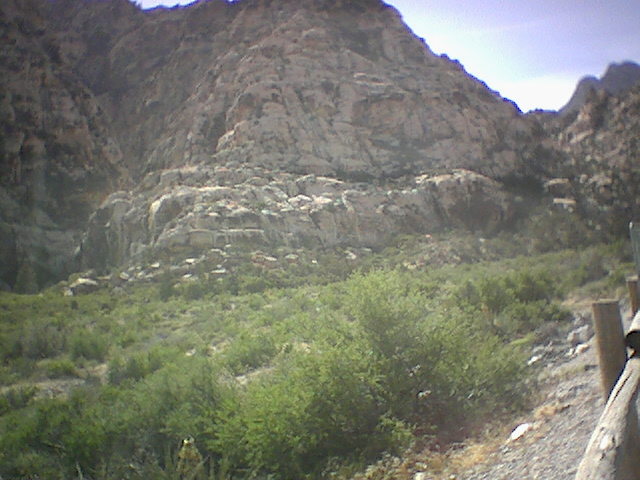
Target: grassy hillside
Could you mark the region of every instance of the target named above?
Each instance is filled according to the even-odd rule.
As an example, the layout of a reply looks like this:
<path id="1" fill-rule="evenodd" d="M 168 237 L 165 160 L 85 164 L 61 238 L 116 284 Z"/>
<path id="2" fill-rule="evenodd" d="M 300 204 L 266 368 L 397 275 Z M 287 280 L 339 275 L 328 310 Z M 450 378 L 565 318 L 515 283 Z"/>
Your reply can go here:
<path id="1" fill-rule="evenodd" d="M 104 288 L 91 294 L 64 297 L 60 286 L 35 295 L 0 294 L 0 432 L 0 475 L 4 478 L 170 479 L 175 478 L 343 478 L 381 457 L 382 453 L 397 454 L 418 439 L 463 433 L 489 413 L 512 411 L 526 404 L 533 377 L 526 361 L 531 346 L 572 317 L 560 302 L 568 294 L 582 288 L 582 295 L 615 295 L 631 268 L 625 245 L 597 245 L 545 253 L 532 239 L 500 237 L 487 240 L 451 233 L 438 239 L 401 238 L 396 246 L 350 264 L 337 255 L 318 256 L 315 263 L 276 271 L 247 266 L 225 280 L 211 279 L 176 283 L 169 275 L 158 283 L 139 283 L 127 288 Z M 189 463 L 180 440 L 192 436 L 201 457 Z"/>

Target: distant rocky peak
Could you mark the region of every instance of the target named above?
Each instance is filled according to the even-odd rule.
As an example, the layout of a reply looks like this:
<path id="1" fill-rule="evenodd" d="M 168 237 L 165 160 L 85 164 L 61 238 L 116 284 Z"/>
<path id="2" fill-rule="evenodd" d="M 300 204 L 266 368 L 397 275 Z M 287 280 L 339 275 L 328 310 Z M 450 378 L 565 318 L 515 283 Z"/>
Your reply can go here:
<path id="1" fill-rule="evenodd" d="M 640 81 L 640 65 L 630 61 L 619 63 L 613 63 L 609 65 L 605 73 L 601 79 L 601 86 L 610 93 L 615 94 L 625 91 L 632 87 Z"/>
<path id="2" fill-rule="evenodd" d="M 576 113 L 586 102 L 592 90 L 598 91 L 601 90 L 613 95 L 617 95 L 626 91 L 640 82 L 640 65 L 630 61 L 626 61 L 621 63 L 611 63 L 607 68 L 603 76 L 599 79 L 592 75 L 587 76 L 582 78 L 579 82 L 574 93 L 568 103 L 560 109 L 559 113 L 564 116 Z"/>

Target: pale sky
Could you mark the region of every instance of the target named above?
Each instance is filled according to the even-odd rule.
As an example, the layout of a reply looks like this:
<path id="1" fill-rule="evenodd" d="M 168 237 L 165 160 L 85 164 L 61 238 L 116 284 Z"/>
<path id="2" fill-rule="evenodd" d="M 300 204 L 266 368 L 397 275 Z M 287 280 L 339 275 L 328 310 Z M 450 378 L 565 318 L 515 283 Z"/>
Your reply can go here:
<path id="1" fill-rule="evenodd" d="M 437 54 L 447 54 L 450 58 L 459 60 L 468 72 L 480 79 L 503 96 L 516 102 L 523 111 L 539 108 L 555 110 L 563 106 L 569 99 L 578 81 L 585 75 L 601 76 L 609 63 L 630 60 L 640 64 L 640 0 L 385 0 L 400 11 L 406 24 Z M 160 4 L 167 6 L 192 3 L 194 0 L 136 0 L 144 8 L 151 8 Z"/>

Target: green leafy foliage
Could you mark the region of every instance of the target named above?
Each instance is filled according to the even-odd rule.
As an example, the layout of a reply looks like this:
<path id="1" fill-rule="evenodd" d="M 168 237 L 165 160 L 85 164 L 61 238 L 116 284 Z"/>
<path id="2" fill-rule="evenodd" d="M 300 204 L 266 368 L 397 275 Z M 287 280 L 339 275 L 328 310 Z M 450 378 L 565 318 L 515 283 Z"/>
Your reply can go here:
<path id="1" fill-rule="evenodd" d="M 46 371 L 48 377 L 53 379 L 58 378 L 74 376 L 78 376 L 78 370 L 76 364 L 69 358 L 65 356 L 61 356 L 54 359 L 45 360 L 41 365 Z"/>
<path id="2" fill-rule="evenodd" d="M 10 411 L 23 408 L 33 399 L 37 392 L 37 388 L 33 386 L 29 386 L 25 387 L 16 387 L 6 390 L 0 397 L 0 416 Z"/>
<path id="3" fill-rule="evenodd" d="M 175 349 L 163 348 L 157 347 L 147 351 L 135 352 L 125 358 L 121 356 L 114 356 L 109 363 L 108 370 L 108 378 L 110 384 L 117 385 L 127 381 L 137 381 L 142 379 L 161 368 L 166 364 L 178 357 L 179 353 Z"/>
<path id="4" fill-rule="evenodd" d="M 278 348 L 274 340 L 268 333 L 263 331 L 251 332 L 246 331 L 239 334 L 224 352 L 225 364 L 233 374 L 240 375 L 256 369 L 268 363 L 278 352 Z"/>
<path id="5" fill-rule="evenodd" d="M 293 353 L 280 363 L 273 374 L 259 379 L 251 384 L 239 394 L 239 402 L 224 403 L 213 447 L 237 466 L 244 466 L 255 472 L 266 472 L 286 478 L 297 478 L 321 469 L 329 457 L 347 457 L 355 454 L 371 455 L 390 445 L 388 441 L 395 430 L 381 427 L 384 402 L 382 389 L 374 366 L 366 354 L 353 345 L 342 348 L 325 346 L 322 351 Z"/>
<path id="6" fill-rule="evenodd" d="M 6 383 L 0 403 L 0 445 L 0 475 L 4 478 L 83 478 L 101 479 L 176 478 L 180 440 L 193 435 L 204 462 L 199 474 L 211 478 L 261 478 L 282 479 L 319 478 L 334 465 L 365 465 L 376 460 L 385 452 L 398 453 L 415 439 L 413 432 L 457 430 L 497 411 L 519 408 L 526 400 L 527 368 L 516 339 L 529 336 L 546 323 L 562 321 L 566 314 L 558 305 L 559 297 L 572 289 L 596 282 L 607 286 L 620 276 L 613 249 L 593 248 L 472 265 L 451 265 L 440 268 L 389 268 L 384 257 L 373 258 L 359 273 L 349 275 L 343 259 L 326 263 L 324 274 L 315 263 L 285 272 L 262 272 L 251 266 L 222 281 L 209 279 L 172 286 L 164 292 L 158 285 L 140 285 L 121 297 L 104 290 L 69 300 L 53 289 L 32 297 L 0 293 L 0 342 L 3 364 L 0 378 Z M 54 399 L 40 398 L 35 389 L 18 382 L 41 381 L 42 377 L 87 379 L 84 385 Z M 395 253 L 398 266 L 407 264 L 401 247 Z M 406 240 L 407 248 L 419 247 Z"/>
<path id="7" fill-rule="evenodd" d="M 52 323 L 48 323 L 42 319 L 29 321 L 19 334 L 17 343 L 12 349 L 14 353 L 18 353 L 28 358 L 33 359 L 48 358 L 53 357 L 65 351 L 67 340 L 67 333 L 63 325 Z"/>
<path id="8" fill-rule="evenodd" d="M 500 336 L 512 338 L 534 330 L 545 322 L 558 321 L 568 318 L 569 313 L 553 302 L 558 293 L 558 288 L 547 271 L 543 270 L 526 270 L 509 272 L 466 281 L 456 292 L 456 297 L 460 304 L 479 313 L 486 326 Z"/>
<path id="9" fill-rule="evenodd" d="M 103 361 L 105 358 L 110 344 L 104 336 L 94 331 L 87 329 L 77 329 L 71 336 L 69 342 L 70 343 L 69 348 L 71 356 L 75 359 L 82 358 L 89 360 Z"/>

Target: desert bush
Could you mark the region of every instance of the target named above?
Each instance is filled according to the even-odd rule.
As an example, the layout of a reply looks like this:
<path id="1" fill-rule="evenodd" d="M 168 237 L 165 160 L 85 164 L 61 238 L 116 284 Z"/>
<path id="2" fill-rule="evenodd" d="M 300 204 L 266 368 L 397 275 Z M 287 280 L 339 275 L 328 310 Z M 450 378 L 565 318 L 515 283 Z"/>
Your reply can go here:
<path id="1" fill-rule="evenodd" d="M 167 452 L 175 452 L 182 438 L 193 435 L 201 442 L 211 439 L 218 405 L 229 389 L 219 380 L 219 370 L 216 365 L 207 359 L 192 357 L 183 357 L 148 375 L 141 381 L 118 388 L 110 387 L 104 391 L 92 408 L 88 409 L 84 416 L 90 422 L 105 426 L 103 446 L 103 456 L 115 471 L 118 465 L 125 466 L 132 462 L 147 467 L 156 464 L 161 467 L 167 467 L 164 463 Z M 85 464 L 88 469 L 96 469 L 98 459 L 88 453 Z M 211 452 L 203 452 L 210 456 Z"/>
<path id="2" fill-rule="evenodd" d="M 233 374 L 239 375 L 262 366 L 274 357 L 278 353 L 278 349 L 272 337 L 266 332 L 249 332 L 245 331 L 236 337 L 231 345 L 224 350 L 223 355 L 225 364 Z"/>
<path id="3" fill-rule="evenodd" d="M 476 417 L 498 408 L 509 408 L 519 403 L 523 393 L 519 379 L 523 379 L 524 363 L 522 356 L 495 336 L 476 327 L 473 315 L 461 309 L 452 309 L 446 314 L 433 312 L 427 294 L 432 288 L 421 289 L 407 281 L 408 276 L 397 272 L 374 272 L 353 275 L 341 288 L 341 302 L 336 302 L 336 291 L 332 288 L 327 301 L 342 308 L 328 316 L 322 308 L 323 296 L 303 303 L 316 315 L 298 314 L 290 319 L 293 335 L 306 337 L 314 329 L 314 342 L 304 348 L 289 348 L 272 359 L 272 371 L 259 373 L 229 401 L 223 402 L 214 427 L 215 436 L 206 446 L 216 457 L 226 459 L 234 471 L 252 475 L 270 475 L 274 478 L 299 478 L 318 474 L 331 458 L 369 461 L 384 452 L 399 448 L 409 440 L 410 424 L 441 426 L 452 420 L 463 422 L 467 411 Z"/>
<path id="4" fill-rule="evenodd" d="M 178 287 L 176 289 L 184 299 L 189 300 L 199 300 L 203 298 L 207 294 L 211 293 L 211 288 L 208 282 L 203 281 L 199 280 L 193 280 L 186 282 Z"/>
<path id="5" fill-rule="evenodd" d="M 355 345 L 338 348 L 325 346 L 322 351 L 308 352 L 292 352 L 285 362 L 280 363 L 272 375 L 263 377 L 250 384 L 238 396 L 236 401 L 223 403 L 216 428 L 216 437 L 208 446 L 230 463 L 237 471 L 246 470 L 255 474 L 269 474 L 277 478 L 300 478 L 320 470 L 331 457 L 370 456 L 392 446 L 391 442 L 405 437 L 400 432 L 405 426 L 400 422 L 383 421 L 385 406 L 376 371 L 368 356 Z"/>
<path id="6" fill-rule="evenodd" d="M 23 346 L 22 329 L 16 329 L 11 331 L 0 333 L 0 357 L 5 363 L 16 359 L 22 356 L 23 350 Z"/>
<path id="7" fill-rule="evenodd" d="M 164 365 L 173 360 L 180 354 L 177 349 L 159 346 L 150 350 L 141 352 L 136 352 L 127 357 L 114 356 L 109 363 L 108 368 L 108 375 L 109 383 L 115 385 L 119 385 L 127 381 L 137 381 L 160 369 Z"/>
<path id="8" fill-rule="evenodd" d="M 23 408 L 34 398 L 38 390 L 36 386 L 29 386 L 25 387 L 18 387 L 10 388 L 0 395 L 0 415 L 3 415 L 11 410 L 15 410 Z"/>
<path id="9" fill-rule="evenodd" d="M 583 247 L 602 239 L 603 234 L 595 231 L 577 214 L 565 211 L 549 211 L 545 206 L 545 210 L 535 214 L 529 218 L 526 226 L 527 236 L 532 249 L 536 252 L 545 252 L 558 251 L 563 249 Z"/>
<path id="10" fill-rule="evenodd" d="M 67 342 L 67 333 L 65 328 L 61 325 L 46 322 L 44 318 L 27 322 L 20 333 L 19 344 L 19 350 L 21 354 L 28 358 L 34 359 L 55 357 L 65 351 Z"/>
<path id="11" fill-rule="evenodd" d="M 34 294 L 38 292 L 39 286 L 36 272 L 30 259 L 27 258 L 22 261 L 18 270 L 14 286 L 14 290 L 19 293 L 26 294 Z"/>
<path id="12" fill-rule="evenodd" d="M 579 261 L 569 276 L 569 280 L 573 286 L 581 286 L 586 284 L 586 283 L 598 280 L 604 277 L 609 273 L 605 265 L 605 259 L 601 252 L 593 249 L 580 256 Z M 624 285 L 624 280 L 620 283 Z"/>
<path id="13" fill-rule="evenodd" d="M 488 405 L 492 408 L 500 404 L 507 391 L 514 402 L 518 393 L 512 387 L 519 384 L 523 362 L 519 353 L 504 345 L 498 337 L 478 326 L 476 316 L 467 310 L 449 304 L 447 312 L 442 309 L 432 310 L 429 300 L 421 291 L 418 284 L 407 282 L 407 276 L 394 272 L 377 272 L 352 278 L 347 301 L 351 313 L 362 328 L 374 356 L 378 359 L 379 370 L 390 412 L 403 420 L 429 422 L 442 426 L 442 418 L 464 418 L 463 412 L 473 409 L 479 416 Z"/>
<path id="14" fill-rule="evenodd" d="M 528 271 L 518 270 L 474 279 L 467 279 L 456 291 L 454 295 L 458 304 L 471 312 L 475 311 L 479 319 L 488 328 L 498 335 L 505 337 L 511 337 L 524 334 L 548 321 L 560 321 L 567 318 L 567 312 L 553 301 L 560 294 L 560 287 L 545 270 L 536 270 Z"/>
<path id="15" fill-rule="evenodd" d="M 346 281 L 280 290 L 270 288 L 248 295 L 245 280 L 255 273 L 250 269 L 237 276 L 234 288 L 245 293 L 234 295 L 219 281 L 221 290 L 190 301 L 178 294 L 161 302 L 155 285 L 133 287 L 129 295 L 110 302 L 110 309 L 98 310 L 101 297 L 79 296 L 76 311 L 59 295 L 46 304 L 38 297 L 27 302 L 20 296 L 4 296 L 14 302 L 0 312 L 0 330 L 6 379 L 24 378 L 33 366 L 53 376 L 69 368 L 69 359 L 83 360 L 99 349 L 90 343 L 94 337 L 110 345 L 102 355 L 108 363 L 108 383 L 80 389 L 66 398 L 6 403 L 0 419 L 0 451 L 0 475 L 4 478 L 75 478 L 80 470 L 86 478 L 174 478 L 174 460 L 181 438 L 194 435 L 209 472 L 228 472 L 228 478 L 320 478 L 329 463 L 363 465 L 410 442 L 412 430 L 436 432 L 454 424 L 457 430 L 468 420 L 479 421 L 483 415 L 520 405 L 524 397 L 525 361 L 511 341 L 546 321 L 563 317 L 556 302 L 558 283 L 579 265 L 589 266 L 589 252 L 569 252 L 528 259 L 524 257 L 487 265 L 452 266 L 439 269 L 389 270 L 352 274 Z M 45 337 L 51 328 L 58 347 L 44 352 L 38 339 Z M 213 358 L 203 358 L 207 345 L 220 346 Z M 597 262 L 608 269 L 609 257 L 603 253 Z M 45 328 L 41 318 L 56 319 Z M 576 278 L 561 287 L 570 288 Z"/>
<path id="16" fill-rule="evenodd" d="M 82 358 L 89 360 L 95 360 L 101 362 L 105 360 L 109 347 L 109 343 L 105 335 L 93 330 L 84 328 L 76 330 L 70 335 L 69 344 L 69 350 L 71 357 L 75 360 Z"/>
<path id="17" fill-rule="evenodd" d="M 204 440 L 213 438 L 212 427 L 215 422 L 218 405 L 228 388 L 220 382 L 217 367 L 208 360 L 184 357 L 146 376 L 143 380 L 117 387 L 111 386 L 77 389 L 66 399 L 43 400 L 11 405 L 12 410 L 0 418 L 0 429 L 8 434 L 0 437 L 0 450 L 6 456 L 0 464 L 0 475 L 18 479 L 26 474 L 43 478 L 75 478 L 79 469 L 92 478 L 143 478 L 135 472 L 164 470 L 167 453 L 174 454 L 181 438 L 191 435 Z M 34 461 L 31 469 L 25 470 L 23 452 L 28 452 Z M 167 478 L 173 478 L 173 472 L 167 472 Z"/>
<path id="18" fill-rule="evenodd" d="M 272 287 L 273 283 L 267 278 L 263 275 L 257 274 L 255 275 L 245 275 L 240 277 L 238 284 L 239 291 L 245 293 L 257 293 L 262 292 L 267 289 Z"/>
<path id="19" fill-rule="evenodd" d="M 72 376 L 77 376 L 78 372 L 74 363 L 71 359 L 66 356 L 62 357 L 48 360 L 42 366 L 45 370 L 49 378 L 58 378 Z"/>
<path id="20" fill-rule="evenodd" d="M 158 296 L 161 301 L 167 301 L 168 299 L 176 294 L 176 290 L 174 284 L 175 279 L 170 276 L 169 272 L 165 272 L 161 277 L 157 287 Z"/>
<path id="21" fill-rule="evenodd" d="M 0 450 L 4 455 L 0 464 L 0 474 L 9 478 L 43 478 L 60 479 L 65 478 L 65 467 L 63 458 L 64 446 L 60 441 L 77 419 L 70 404 L 64 400 L 43 399 L 30 405 L 25 408 L 13 410 L 0 418 L 0 428 L 4 432 L 0 439 Z"/>

